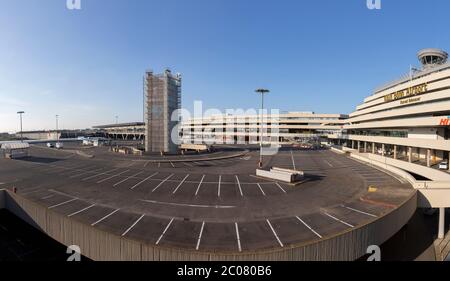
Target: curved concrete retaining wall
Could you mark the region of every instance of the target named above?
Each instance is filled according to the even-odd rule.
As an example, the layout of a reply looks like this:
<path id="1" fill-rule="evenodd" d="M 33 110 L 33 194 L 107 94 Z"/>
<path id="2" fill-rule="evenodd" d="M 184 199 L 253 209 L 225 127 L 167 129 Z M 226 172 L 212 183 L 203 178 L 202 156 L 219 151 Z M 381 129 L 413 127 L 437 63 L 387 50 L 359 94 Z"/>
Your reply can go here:
<path id="1" fill-rule="evenodd" d="M 0 209 L 6 208 L 5 207 L 5 195 L 6 191 L 4 189 L 0 189 Z"/>
<path id="2" fill-rule="evenodd" d="M 405 170 L 410 171 L 413 173 L 423 176 L 431 180 L 436 181 L 450 181 L 450 174 L 445 172 L 424 166 L 419 164 L 411 163 L 402 160 L 398 160 L 387 157 L 384 157 L 380 155 L 368 154 L 368 158 L 379 162 Z"/>
<path id="3" fill-rule="evenodd" d="M 415 193 L 398 208 L 391 211 L 384 216 L 357 228 L 348 230 L 333 236 L 307 244 L 300 244 L 272 250 L 229 254 L 159 247 L 154 245 L 132 240 L 102 231 L 96 228 L 59 214 L 40 205 L 11 192 L 6 192 L 5 207 L 16 215 L 39 229 L 61 243 L 67 245 L 79 245 L 83 255 L 94 260 L 171 261 L 197 261 L 201 260 L 210 261 L 216 260 L 225 261 L 238 261 L 242 260 L 259 261 L 269 261 L 273 260 L 296 261 L 310 260 L 315 261 L 331 261 L 335 260 L 346 261 L 358 259 L 365 254 L 368 246 L 373 245 L 380 245 L 401 229 L 409 220 L 415 212 L 417 205 L 417 197 Z"/>
<path id="4" fill-rule="evenodd" d="M 450 181 L 419 181 L 414 178 L 411 174 L 401 169 L 390 165 L 388 161 L 381 162 L 371 157 L 369 158 L 359 155 L 356 153 L 352 153 L 351 157 L 384 169 L 393 173 L 407 180 L 413 187 L 419 191 L 418 202 L 418 207 L 425 208 L 446 208 L 450 207 Z M 442 173 L 444 172 L 437 171 L 436 172 Z"/>

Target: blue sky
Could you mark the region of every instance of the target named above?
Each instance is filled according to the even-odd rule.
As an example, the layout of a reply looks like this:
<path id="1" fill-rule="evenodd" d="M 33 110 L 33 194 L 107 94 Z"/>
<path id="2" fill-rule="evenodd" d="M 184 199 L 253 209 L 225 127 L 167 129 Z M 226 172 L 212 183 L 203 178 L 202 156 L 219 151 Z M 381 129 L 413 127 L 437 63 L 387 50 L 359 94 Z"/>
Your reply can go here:
<path id="1" fill-rule="evenodd" d="M 16 131 L 19 125 L 17 110 L 25 110 L 24 129 L 54 129 L 56 113 L 60 115 L 60 126 L 66 128 L 86 128 L 94 125 L 115 122 L 115 116 L 119 115 L 119 122 L 142 121 L 142 75 L 149 67 L 158 73 L 166 67 L 183 74 L 182 103 L 188 109 L 192 109 L 194 100 L 203 100 L 205 108 L 231 109 L 238 108 L 248 109 L 258 107 L 260 103 L 253 89 L 267 86 L 272 92 L 267 99 L 267 107 L 287 111 L 313 111 L 323 113 L 350 113 L 376 86 L 397 78 L 407 72 L 410 64 L 417 65 L 416 53 L 420 48 L 435 47 L 450 50 L 449 21 L 450 2 L 446 0 L 382 0 L 382 10 L 367 10 L 366 0 L 123 0 L 82 0 L 82 10 L 66 10 L 66 0 L 0 0 L 0 131 Z"/>

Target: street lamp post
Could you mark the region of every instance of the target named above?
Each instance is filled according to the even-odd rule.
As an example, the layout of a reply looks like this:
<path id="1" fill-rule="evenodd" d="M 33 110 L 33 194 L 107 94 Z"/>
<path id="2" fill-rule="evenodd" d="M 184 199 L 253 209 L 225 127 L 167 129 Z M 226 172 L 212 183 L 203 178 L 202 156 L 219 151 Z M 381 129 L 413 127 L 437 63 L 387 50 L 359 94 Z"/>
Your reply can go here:
<path id="1" fill-rule="evenodd" d="M 115 117 L 116 121 L 116 126 L 118 123 L 118 117 L 120 117 L 116 115 Z"/>
<path id="2" fill-rule="evenodd" d="M 23 135 L 22 120 L 22 115 L 26 112 L 22 111 L 20 111 L 16 113 L 20 115 L 20 128 L 21 138 L 21 142 L 23 142 Z"/>
<path id="3" fill-rule="evenodd" d="M 59 115 L 56 115 L 56 129 L 57 143 L 59 143 L 59 139 L 58 128 L 58 119 Z"/>
<path id="4" fill-rule="evenodd" d="M 263 164 L 263 157 L 262 153 L 263 145 L 262 138 L 263 140 L 263 120 L 264 102 L 264 94 L 271 92 L 267 89 L 260 88 L 260 89 L 255 90 L 255 92 L 261 94 L 261 108 L 260 127 L 260 154 L 259 167 L 262 168 Z"/>

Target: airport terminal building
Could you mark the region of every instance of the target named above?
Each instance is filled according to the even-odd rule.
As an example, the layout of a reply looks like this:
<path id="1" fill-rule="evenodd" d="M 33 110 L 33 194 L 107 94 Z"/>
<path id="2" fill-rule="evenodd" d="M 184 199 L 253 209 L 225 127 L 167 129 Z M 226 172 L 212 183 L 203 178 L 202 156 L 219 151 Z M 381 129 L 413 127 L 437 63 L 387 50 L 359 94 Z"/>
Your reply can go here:
<path id="1" fill-rule="evenodd" d="M 206 117 L 183 120 L 181 128 L 182 143 L 234 144 L 254 144 L 259 143 L 262 134 L 263 143 L 284 143 L 296 141 L 315 139 L 319 139 L 330 134 L 338 133 L 342 128 L 349 116 L 341 114 L 317 114 L 313 112 L 291 112 L 279 114 L 263 114 L 262 129 L 261 131 L 261 115 L 257 114 L 241 115 L 214 115 Z"/>
<path id="2" fill-rule="evenodd" d="M 430 179 L 435 174 L 421 168 L 421 166 L 440 168 L 437 166 L 449 159 L 450 144 L 449 137 L 450 115 L 450 65 L 447 61 L 448 53 L 438 49 L 424 49 L 417 54 L 422 66 L 421 70 L 411 70 L 409 74 L 403 78 L 376 89 L 373 94 L 364 99 L 364 103 L 358 106 L 355 112 L 351 113 L 349 118 L 341 133 L 328 135 L 332 143 L 363 152 L 387 158 L 390 164 L 406 170 L 415 172 Z"/>

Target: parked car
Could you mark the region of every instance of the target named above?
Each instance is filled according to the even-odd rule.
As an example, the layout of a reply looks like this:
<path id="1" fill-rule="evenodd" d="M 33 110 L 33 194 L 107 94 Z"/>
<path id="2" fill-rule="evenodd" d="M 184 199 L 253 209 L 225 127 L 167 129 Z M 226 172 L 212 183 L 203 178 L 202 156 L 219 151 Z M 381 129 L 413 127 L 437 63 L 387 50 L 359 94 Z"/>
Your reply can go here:
<path id="1" fill-rule="evenodd" d="M 64 147 L 63 143 L 59 142 L 57 143 L 56 143 L 55 147 L 58 149 L 62 149 Z"/>
<path id="2" fill-rule="evenodd" d="M 53 143 L 49 142 L 47 144 L 48 149 L 49 148 L 54 148 L 55 146 Z"/>
<path id="3" fill-rule="evenodd" d="M 439 164 L 439 169 L 446 170 L 450 169 L 449 168 L 449 164 L 447 159 L 446 161 L 444 161 Z"/>

